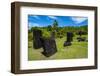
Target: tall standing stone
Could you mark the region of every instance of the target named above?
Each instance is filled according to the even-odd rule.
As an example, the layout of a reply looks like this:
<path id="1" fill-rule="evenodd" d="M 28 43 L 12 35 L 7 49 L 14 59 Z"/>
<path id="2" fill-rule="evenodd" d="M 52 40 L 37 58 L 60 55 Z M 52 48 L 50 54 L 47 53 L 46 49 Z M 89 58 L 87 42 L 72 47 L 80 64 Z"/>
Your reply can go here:
<path id="1" fill-rule="evenodd" d="M 64 46 L 69 46 L 73 43 L 70 42 L 73 41 L 73 33 L 71 32 L 67 32 L 67 39 L 64 43 Z"/>
<path id="2" fill-rule="evenodd" d="M 67 32 L 67 41 L 69 42 L 73 41 L 73 33 L 71 32 Z"/>
<path id="3" fill-rule="evenodd" d="M 36 50 L 37 49 L 42 47 L 41 36 L 42 38 L 42 31 L 40 30 L 33 30 L 33 46 Z"/>

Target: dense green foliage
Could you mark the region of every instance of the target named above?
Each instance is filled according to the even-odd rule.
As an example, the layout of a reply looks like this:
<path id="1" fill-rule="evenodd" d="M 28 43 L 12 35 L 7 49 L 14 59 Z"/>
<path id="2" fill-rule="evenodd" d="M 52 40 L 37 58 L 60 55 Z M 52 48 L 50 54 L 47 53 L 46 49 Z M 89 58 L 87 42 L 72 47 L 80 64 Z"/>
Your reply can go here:
<path id="1" fill-rule="evenodd" d="M 87 35 L 88 27 L 87 25 L 81 26 L 69 26 L 59 27 L 58 23 L 55 19 L 53 25 L 49 25 L 46 27 L 32 27 L 32 28 L 28 30 L 29 34 L 28 38 L 29 38 L 30 41 L 32 39 L 32 35 L 30 34 L 33 30 L 38 29 L 42 31 L 43 33 L 43 37 L 47 37 L 45 38 L 50 37 L 51 33 L 51 32 L 55 32 L 55 37 L 57 38 L 61 38 L 65 36 L 67 32 L 74 32 L 72 33 L 77 34 L 80 30 L 84 32 L 86 32 Z"/>

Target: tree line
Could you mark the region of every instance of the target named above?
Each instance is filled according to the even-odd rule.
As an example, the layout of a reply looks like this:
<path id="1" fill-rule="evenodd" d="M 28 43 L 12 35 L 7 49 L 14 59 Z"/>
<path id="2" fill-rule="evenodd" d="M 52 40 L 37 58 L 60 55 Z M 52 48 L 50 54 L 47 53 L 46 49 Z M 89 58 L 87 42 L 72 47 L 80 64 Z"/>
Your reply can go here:
<path id="1" fill-rule="evenodd" d="M 79 31 L 83 31 L 83 34 L 87 34 L 88 32 L 88 26 L 87 25 L 81 26 L 69 26 L 59 27 L 57 20 L 54 20 L 53 24 L 51 25 L 50 25 L 43 27 L 32 27 L 32 28 L 28 30 L 28 32 L 30 35 L 31 36 L 30 32 L 31 34 L 33 30 L 37 30 L 37 29 L 42 31 L 43 32 L 43 36 L 46 37 L 50 37 L 50 33 L 52 32 L 56 32 L 55 33 L 56 38 L 60 38 L 66 35 L 66 32 L 73 32 L 74 34 L 78 34 Z"/>

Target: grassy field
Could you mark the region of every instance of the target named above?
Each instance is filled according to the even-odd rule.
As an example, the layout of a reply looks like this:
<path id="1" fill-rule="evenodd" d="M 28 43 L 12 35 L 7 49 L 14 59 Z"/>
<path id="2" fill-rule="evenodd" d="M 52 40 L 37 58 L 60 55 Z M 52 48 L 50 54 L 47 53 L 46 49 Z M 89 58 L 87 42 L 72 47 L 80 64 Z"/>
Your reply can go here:
<path id="1" fill-rule="evenodd" d="M 76 38 L 78 36 L 75 36 L 73 40 L 72 45 L 67 47 L 63 47 L 64 41 L 66 41 L 66 37 L 61 38 L 57 38 L 56 41 L 57 49 L 57 53 L 56 53 L 50 57 L 45 57 L 41 52 L 44 50 L 42 48 L 38 49 L 34 49 L 33 46 L 32 41 L 29 41 L 28 44 L 28 60 L 31 60 L 29 61 L 34 60 L 45 60 L 60 59 L 75 59 L 79 58 L 77 59 L 82 58 L 87 58 L 88 56 L 88 42 L 78 42 Z M 87 35 L 82 35 L 85 37 L 87 37 Z"/>

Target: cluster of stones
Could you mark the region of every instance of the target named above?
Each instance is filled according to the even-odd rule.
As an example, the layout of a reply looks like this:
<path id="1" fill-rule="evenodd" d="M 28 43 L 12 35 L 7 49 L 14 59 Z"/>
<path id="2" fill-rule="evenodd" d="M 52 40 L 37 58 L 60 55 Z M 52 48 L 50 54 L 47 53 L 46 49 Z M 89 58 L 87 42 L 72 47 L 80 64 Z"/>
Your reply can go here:
<path id="1" fill-rule="evenodd" d="M 86 34 L 86 32 L 80 31 L 79 30 L 78 34 L 80 37 L 77 37 L 78 42 L 87 41 L 86 38 L 87 37 L 81 37 L 82 35 Z"/>
<path id="2" fill-rule="evenodd" d="M 51 33 L 51 37 L 47 38 L 44 38 L 42 35 L 42 31 L 40 30 L 33 30 L 33 47 L 36 49 L 43 48 L 44 51 L 42 53 L 44 56 L 49 57 L 53 55 L 57 52 L 57 49 L 55 39 L 55 32 L 53 32 Z M 71 43 L 73 40 L 73 33 L 71 32 L 67 32 L 66 35 L 66 40 L 63 45 L 65 48 L 65 46 L 69 46 L 73 44 Z M 86 41 L 86 38 L 85 37 L 81 37 L 82 34 L 84 33 L 81 31 L 80 31 L 77 33 L 81 36 L 79 37 L 77 37 L 77 39 L 79 42 L 82 41 Z"/>
<path id="3" fill-rule="evenodd" d="M 33 39 L 34 37 L 33 42 L 33 47 L 36 49 L 38 49 L 42 47 L 44 50 L 42 53 L 44 56 L 49 57 L 56 53 L 57 51 L 56 44 L 54 36 L 54 33 L 51 34 L 53 35 L 49 38 L 43 38 L 42 35 L 42 31 L 40 30 L 33 30 Z"/>

